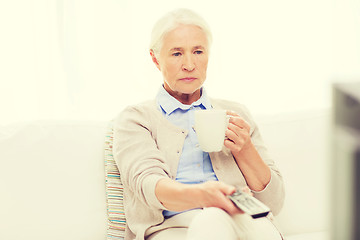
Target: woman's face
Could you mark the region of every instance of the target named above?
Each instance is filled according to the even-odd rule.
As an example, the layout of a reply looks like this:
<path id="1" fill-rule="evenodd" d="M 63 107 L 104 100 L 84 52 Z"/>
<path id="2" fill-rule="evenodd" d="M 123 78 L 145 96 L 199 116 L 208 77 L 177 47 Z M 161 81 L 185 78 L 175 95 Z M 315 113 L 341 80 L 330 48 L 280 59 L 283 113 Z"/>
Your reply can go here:
<path id="1" fill-rule="evenodd" d="M 163 41 L 163 45 L 157 59 L 151 51 L 151 54 L 154 62 L 162 73 L 164 78 L 164 87 L 170 94 L 181 102 L 186 104 L 190 104 L 200 98 L 200 89 L 206 79 L 206 75 L 208 60 L 208 43 L 206 35 L 201 28 L 194 25 L 179 25 L 179 26 L 165 35 Z"/>

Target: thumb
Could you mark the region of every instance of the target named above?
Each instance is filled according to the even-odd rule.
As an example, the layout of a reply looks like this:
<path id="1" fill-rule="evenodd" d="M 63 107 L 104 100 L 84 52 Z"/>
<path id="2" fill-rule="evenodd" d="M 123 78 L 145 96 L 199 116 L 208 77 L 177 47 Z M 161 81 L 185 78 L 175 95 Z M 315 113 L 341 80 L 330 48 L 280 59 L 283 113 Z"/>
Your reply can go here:
<path id="1" fill-rule="evenodd" d="M 236 190 L 236 188 L 234 186 L 230 185 L 228 185 L 224 183 L 222 189 L 222 190 L 225 195 L 229 195 L 233 194 Z"/>

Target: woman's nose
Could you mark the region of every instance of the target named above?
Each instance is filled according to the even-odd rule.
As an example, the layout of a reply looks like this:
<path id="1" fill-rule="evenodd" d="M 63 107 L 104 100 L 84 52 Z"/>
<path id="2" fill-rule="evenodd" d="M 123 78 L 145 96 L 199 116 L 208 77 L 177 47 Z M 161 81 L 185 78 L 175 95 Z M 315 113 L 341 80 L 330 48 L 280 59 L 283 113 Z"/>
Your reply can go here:
<path id="1" fill-rule="evenodd" d="M 195 65 L 193 60 L 191 56 L 186 56 L 184 59 L 184 61 L 182 66 L 182 70 L 191 72 L 192 71 L 195 69 Z"/>

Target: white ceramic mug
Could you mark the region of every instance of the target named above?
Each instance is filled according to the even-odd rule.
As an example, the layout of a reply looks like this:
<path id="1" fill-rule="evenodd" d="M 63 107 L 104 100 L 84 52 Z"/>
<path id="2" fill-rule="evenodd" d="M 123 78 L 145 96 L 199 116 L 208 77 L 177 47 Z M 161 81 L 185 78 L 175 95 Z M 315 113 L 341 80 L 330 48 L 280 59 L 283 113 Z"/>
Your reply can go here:
<path id="1" fill-rule="evenodd" d="M 195 129 L 201 149 L 206 152 L 217 152 L 222 150 L 223 145 L 225 137 L 225 132 L 227 127 L 228 121 L 226 110 L 210 109 L 212 110 L 199 110 L 195 112 Z"/>

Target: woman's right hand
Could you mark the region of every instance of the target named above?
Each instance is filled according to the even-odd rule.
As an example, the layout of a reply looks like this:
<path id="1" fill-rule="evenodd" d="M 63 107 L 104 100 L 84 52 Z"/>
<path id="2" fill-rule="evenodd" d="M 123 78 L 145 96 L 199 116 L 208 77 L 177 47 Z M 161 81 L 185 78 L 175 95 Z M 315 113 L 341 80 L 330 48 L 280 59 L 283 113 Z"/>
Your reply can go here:
<path id="1" fill-rule="evenodd" d="M 240 209 L 236 207 L 233 203 L 227 196 L 233 194 L 236 190 L 235 186 L 228 185 L 222 182 L 214 181 L 210 181 L 198 185 L 197 187 L 199 192 L 199 196 L 197 199 L 201 207 L 217 207 L 222 209 L 227 212 L 231 215 L 240 213 L 244 213 Z M 196 192 L 194 195 L 196 196 Z"/>
<path id="2" fill-rule="evenodd" d="M 156 186 L 156 196 L 166 209 L 172 211 L 181 211 L 198 208 L 209 207 L 217 207 L 222 209 L 231 215 L 243 212 L 235 206 L 227 196 L 230 195 L 236 191 L 236 187 L 217 181 L 211 181 L 200 184 L 183 184 L 170 179 L 160 179 Z"/>

